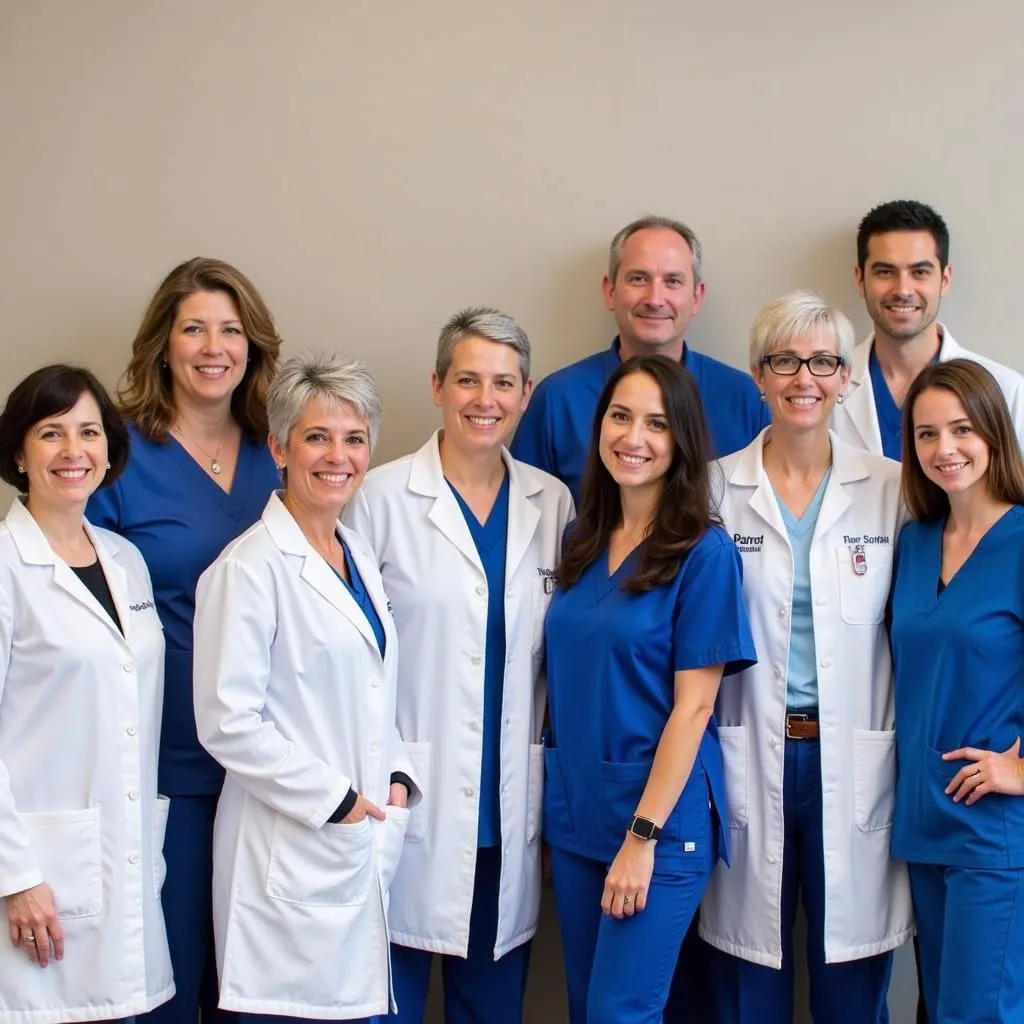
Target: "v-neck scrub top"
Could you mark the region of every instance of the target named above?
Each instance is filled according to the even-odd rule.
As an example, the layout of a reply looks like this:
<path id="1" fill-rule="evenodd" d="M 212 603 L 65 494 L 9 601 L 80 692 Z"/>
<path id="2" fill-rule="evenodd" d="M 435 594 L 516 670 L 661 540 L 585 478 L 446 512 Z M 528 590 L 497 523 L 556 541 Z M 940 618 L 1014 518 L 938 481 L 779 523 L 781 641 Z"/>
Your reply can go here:
<path id="1" fill-rule="evenodd" d="M 895 565 L 890 628 L 894 668 L 895 722 L 899 765 L 891 853 L 901 860 L 966 868 L 1024 868 L 1024 798 L 988 793 L 970 807 L 944 794 L 945 787 L 967 761 L 944 762 L 941 754 L 965 746 L 1003 752 L 1024 734 L 1024 507 L 1014 506 L 993 525 L 941 593 L 937 594 L 945 520 L 908 523 L 900 536 Z"/>
<path id="2" fill-rule="evenodd" d="M 258 520 L 272 492 L 280 485 L 279 473 L 264 442 L 242 437 L 231 493 L 225 493 L 172 436 L 164 444 L 149 440 L 130 423 L 131 456 L 125 471 L 112 486 L 95 492 L 86 511 L 90 522 L 124 536 L 141 550 L 151 576 L 156 604 L 166 640 L 165 683 L 159 766 L 159 790 L 169 795 L 213 795 L 220 791 L 224 771 L 202 748 L 197 739 L 193 703 L 192 675 L 195 592 L 198 578 L 228 544 Z"/>
<path id="3" fill-rule="evenodd" d="M 383 623 L 366 589 L 365 585 L 347 544 L 338 537 L 342 547 L 345 564 L 349 577 L 347 581 L 338 573 L 340 580 L 361 610 L 372 630 L 381 657 L 385 657 L 386 649 L 386 641 Z"/>
<path id="4" fill-rule="evenodd" d="M 589 858 L 609 863 L 616 854 L 645 787 L 659 741 L 674 705 L 674 678 L 677 671 L 724 664 L 726 675 L 744 670 L 757 660 L 743 596 L 740 555 L 724 530 L 713 526 L 698 540 L 672 581 L 638 595 L 622 589 L 637 567 L 638 548 L 610 575 L 606 552 L 585 570 L 575 587 L 555 590 L 545 624 L 552 743 L 546 750 L 544 832 L 549 844 Z M 727 860 L 727 838 L 720 822 L 727 819 L 722 754 L 713 717 L 702 739 L 692 771 L 677 805 L 668 817 L 655 852 L 663 866 L 702 871 L 712 866 L 715 850 Z M 709 800 L 719 809 L 717 845 L 709 827 Z"/>

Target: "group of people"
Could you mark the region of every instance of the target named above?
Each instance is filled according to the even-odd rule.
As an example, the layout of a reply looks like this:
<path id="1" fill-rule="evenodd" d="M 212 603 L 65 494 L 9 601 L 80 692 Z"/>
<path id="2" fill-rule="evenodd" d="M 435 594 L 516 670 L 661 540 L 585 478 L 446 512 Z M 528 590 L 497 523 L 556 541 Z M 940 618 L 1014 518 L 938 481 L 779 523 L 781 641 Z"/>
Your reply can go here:
<path id="1" fill-rule="evenodd" d="M 530 340 L 511 316 L 483 306 L 460 311 L 441 329 L 431 387 L 441 426 L 416 453 L 370 470 L 383 401 L 365 365 L 333 352 L 280 357 L 281 339 L 268 308 L 245 275 L 218 260 L 194 259 L 171 271 L 146 309 L 115 403 L 87 369 L 52 364 L 17 384 L 0 415 L 0 476 L 20 491 L 0 529 L 0 891 L 11 942 L 0 946 L 0 1020 L 28 1024 L 152 1016 L 154 1024 L 271 1024 L 282 1019 L 423 1022 L 434 957 L 440 960 L 448 1022 L 520 1022 L 545 865 L 552 875 L 573 1024 L 791 1022 L 794 1003 L 794 921 L 803 903 L 813 1019 L 831 1024 L 884 1024 L 893 949 L 918 935 L 922 1019 L 938 1023 L 1024 1020 L 1024 767 L 1019 676 L 1024 656 L 1024 378 L 958 346 L 936 315 L 951 281 L 948 228 L 924 203 L 897 200 L 870 211 L 858 229 L 856 280 L 876 329 L 858 346 L 849 319 L 811 292 L 793 292 L 766 305 L 750 329 L 749 376 L 690 349 L 684 337 L 704 298 L 699 239 L 681 222 L 651 215 L 627 225 L 613 239 L 602 293 L 619 331 L 611 347 L 532 384 Z"/>

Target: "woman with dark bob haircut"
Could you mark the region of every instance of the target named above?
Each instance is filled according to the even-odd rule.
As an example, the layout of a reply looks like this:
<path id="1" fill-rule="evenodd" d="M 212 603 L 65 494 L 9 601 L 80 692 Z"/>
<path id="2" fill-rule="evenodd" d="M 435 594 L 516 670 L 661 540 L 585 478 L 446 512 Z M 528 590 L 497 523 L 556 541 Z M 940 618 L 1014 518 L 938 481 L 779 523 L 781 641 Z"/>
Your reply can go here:
<path id="1" fill-rule="evenodd" d="M 146 564 L 135 546 L 89 523 L 84 515 L 89 495 L 114 480 L 128 458 L 128 435 L 107 393 L 90 372 L 63 364 L 36 370 L 13 390 L 0 417 L 0 475 L 25 496 L 16 498 L 0 528 L 0 885 L 10 942 L 0 942 L 0 1020 L 17 1019 L 47 1024 L 72 1020 L 119 1020 L 149 1011 L 172 997 L 174 986 L 159 896 L 163 870 L 161 847 L 168 802 L 157 795 L 157 745 L 162 700 L 164 644 Z"/>
<path id="2" fill-rule="evenodd" d="M 1019 754 L 1024 727 L 1024 464 L 1005 397 L 991 373 L 975 361 L 955 359 L 928 366 L 911 385 L 904 407 L 903 494 L 911 516 L 899 539 L 892 592 L 890 636 L 893 656 L 898 770 L 891 851 L 908 865 L 920 946 L 922 984 L 929 1020 L 971 1023 L 1024 1020 L 1024 761 Z"/>
<path id="3" fill-rule="evenodd" d="M 544 829 L 550 847 L 573 1024 L 620 1024 L 661 1019 L 680 947 L 717 859 L 727 857 L 723 764 L 713 712 L 721 678 L 753 664 L 756 657 L 744 606 L 739 553 L 711 510 L 707 429 L 697 385 L 685 368 L 665 357 L 644 355 L 625 360 L 610 378 L 598 402 L 578 521 L 570 525 L 545 626 L 550 719 L 546 758 Z"/>
<path id="4" fill-rule="evenodd" d="M 267 447 L 266 395 L 276 368 L 281 341 L 268 308 L 250 280 L 233 266 L 215 259 L 194 258 L 174 268 L 157 289 L 141 320 L 118 397 L 132 437 L 132 458 L 117 484 L 92 499 L 89 518 L 136 543 L 147 561 L 166 638 L 166 683 L 159 766 L 160 790 L 173 798 L 165 848 L 167 867 L 164 906 L 177 992 L 174 999 L 162 1007 L 151 1024 L 194 1024 L 201 1007 L 206 1024 L 224 1019 L 217 1007 L 216 974 L 213 957 L 211 892 L 213 823 L 224 772 L 198 743 L 192 699 L 193 623 L 197 579 L 228 543 L 257 521 L 269 497 L 281 481 Z"/>

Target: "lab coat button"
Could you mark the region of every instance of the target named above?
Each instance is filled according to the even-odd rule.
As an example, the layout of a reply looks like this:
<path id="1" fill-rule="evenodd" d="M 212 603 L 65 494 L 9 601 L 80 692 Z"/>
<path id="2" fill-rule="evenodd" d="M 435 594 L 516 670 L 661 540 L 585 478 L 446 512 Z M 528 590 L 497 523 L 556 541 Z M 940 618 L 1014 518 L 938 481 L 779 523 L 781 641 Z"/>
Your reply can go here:
<path id="1" fill-rule="evenodd" d="M 128 792 L 128 797 L 130 801 L 138 801 L 140 793 L 136 790 L 132 790 Z"/>
<path id="2" fill-rule="evenodd" d="M 778 666 L 774 669 L 774 674 L 776 678 L 782 678 L 784 673 L 782 667 Z"/>
<path id="3" fill-rule="evenodd" d="M 513 597 L 513 591 L 511 587 L 506 590 L 506 597 L 511 598 Z"/>
<path id="4" fill-rule="evenodd" d="M 464 792 L 465 796 L 471 798 L 475 795 L 475 791 L 473 787 L 465 787 Z"/>
<path id="5" fill-rule="evenodd" d="M 815 604 L 819 606 L 824 606 L 827 602 L 826 598 L 822 596 L 815 597 Z"/>
<path id="6" fill-rule="evenodd" d="M 128 858 L 129 863 L 133 865 L 139 864 L 140 860 L 140 855 L 136 853 L 132 853 Z"/>
<path id="7" fill-rule="evenodd" d="M 471 731 L 478 732 L 480 731 L 480 723 L 475 720 L 471 720 L 468 722 L 468 726 Z"/>
<path id="8" fill-rule="evenodd" d="M 775 736 L 770 736 L 768 741 L 770 747 L 775 748 L 779 742 Z"/>
<path id="9" fill-rule="evenodd" d="M 138 731 L 137 727 L 133 725 L 134 726 L 130 726 L 126 729 L 127 735 L 132 737 L 136 736 Z"/>
<path id="10" fill-rule="evenodd" d="M 831 664 L 831 660 L 828 658 L 822 658 L 819 665 L 823 668 L 828 668 Z"/>
<path id="11" fill-rule="evenodd" d="M 482 585 L 478 585 L 475 589 L 477 594 L 483 596 L 486 592 L 486 588 Z"/>
<path id="12" fill-rule="evenodd" d="M 471 661 L 473 665 L 480 665 L 483 659 L 477 655 L 471 657 Z"/>
<path id="13" fill-rule="evenodd" d="M 125 672 L 129 672 L 133 671 L 134 667 L 135 667 L 133 661 L 128 661 L 123 664 L 123 669 Z"/>
<path id="14" fill-rule="evenodd" d="M 779 610 L 779 616 L 781 617 L 785 617 L 787 613 L 787 609 L 784 607 L 780 607 Z"/>
<path id="15" fill-rule="evenodd" d="M 381 684 L 381 680 L 377 677 L 373 677 L 371 680 L 371 686 L 378 689 Z"/>
<path id="16" fill-rule="evenodd" d="M 769 864 L 776 864 L 776 856 L 769 854 L 766 859 Z"/>
<path id="17" fill-rule="evenodd" d="M 371 744 L 371 752 L 375 754 L 380 752 L 380 743 L 375 742 Z"/>

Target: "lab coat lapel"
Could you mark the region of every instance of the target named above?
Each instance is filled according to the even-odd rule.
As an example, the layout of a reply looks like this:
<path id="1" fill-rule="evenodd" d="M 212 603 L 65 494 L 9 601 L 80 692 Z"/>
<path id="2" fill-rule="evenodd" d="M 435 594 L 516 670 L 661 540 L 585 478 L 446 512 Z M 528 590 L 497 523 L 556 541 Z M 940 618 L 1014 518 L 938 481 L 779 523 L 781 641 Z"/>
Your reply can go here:
<path id="1" fill-rule="evenodd" d="M 376 639 L 366 617 L 335 571 L 323 557 L 313 549 L 293 517 L 276 492 L 271 497 L 262 515 L 262 519 L 272 539 L 282 552 L 302 558 L 301 578 L 349 621 L 376 651 Z"/>
<path id="2" fill-rule="evenodd" d="M 506 580 L 512 580 L 534 537 L 541 515 L 540 511 L 531 499 L 542 491 L 542 485 L 530 467 L 514 461 L 505 449 L 502 454 L 509 476 L 509 502 L 506 553 Z"/>
<path id="3" fill-rule="evenodd" d="M 129 605 L 130 597 L 128 590 L 128 572 L 118 559 L 119 549 L 110 550 L 101 538 L 96 533 L 90 524 L 86 523 L 86 529 L 96 551 L 110 591 L 124 634 L 124 638 L 131 647 L 132 639 L 132 618 Z"/>
<path id="4" fill-rule="evenodd" d="M 450 488 L 444 478 L 440 460 L 438 441 L 440 435 L 438 430 L 414 456 L 411 464 L 408 487 L 411 491 L 434 499 L 426 516 L 456 549 L 477 568 L 481 576 L 485 575 L 483 565 L 463 514 Z"/>
<path id="5" fill-rule="evenodd" d="M 5 521 L 21 557 L 26 564 L 52 567 L 54 583 L 92 614 L 124 644 L 125 638 L 95 597 L 67 564 L 54 552 L 41 528 L 24 505 L 24 499 L 18 497 L 12 504 Z M 127 619 L 123 617 L 125 610 L 123 598 L 119 604 L 114 587 L 117 582 L 123 596 L 126 588 L 124 571 L 118 567 L 119 576 L 107 575 L 107 581 L 115 598 L 115 604 L 127 629 Z M 87 532 L 96 549 L 105 573 L 109 563 L 93 530 L 85 523 Z"/>
<path id="6" fill-rule="evenodd" d="M 874 340 L 873 334 L 867 341 L 855 348 L 851 366 L 851 374 L 844 400 L 843 408 L 859 437 L 861 446 L 868 451 L 881 454 L 882 450 L 882 443 L 869 368 L 869 360 Z"/>
<path id="7" fill-rule="evenodd" d="M 363 547 L 363 541 L 356 533 L 343 525 L 342 535 L 361 578 L 367 594 L 382 624 L 385 635 L 385 647 L 384 662 L 393 657 L 397 646 L 397 640 L 390 603 L 383 588 L 377 561 L 370 550 Z M 380 656 L 376 638 L 363 611 L 357 607 L 361 618 L 368 627 L 373 649 Z"/>
<path id="8" fill-rule="evenodd" d="M 742 451 L 734 466 L 730 479 L 731 484 L 751 488 L 752 492 L 748 500 L 748 507 L 789 546 L 788 536 L 775 495 L 763 466 L 763 451 L 764 443 L 770 431 L 770 427 L 764 430 L 747 448 Z"/>

